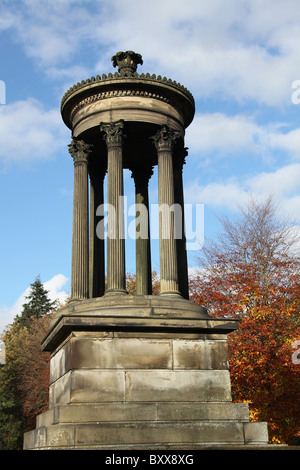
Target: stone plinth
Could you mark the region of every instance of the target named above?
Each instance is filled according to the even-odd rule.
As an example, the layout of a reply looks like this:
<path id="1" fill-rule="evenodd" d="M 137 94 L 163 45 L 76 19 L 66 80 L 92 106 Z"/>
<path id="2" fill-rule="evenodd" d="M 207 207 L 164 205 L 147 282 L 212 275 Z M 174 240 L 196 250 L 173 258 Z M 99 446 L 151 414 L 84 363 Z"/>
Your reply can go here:
<path id="1" fill-rule="evenodd" d="M 43 348 L 52 352 L 50 369 L 49 410 L 37 417 L 37 428 L 25 434 L 24 449 L 129 449 L 143 449 L 192 447 L 236 445 L 266 445 L 268 440 L 266 423 L 250 423 L 248 405 L 244 403 L 232 403 L 227 348 L 227 334 L 237 328 L 237 322 L 210 318 L 204 309 L 186 300 L 147 296 L 140 299 L 133 296 L 117 296 L 70 303 L 53 322 L 52 327 L 43 344 Z M 100 308 L 103 315 L 98 315 Z"/>

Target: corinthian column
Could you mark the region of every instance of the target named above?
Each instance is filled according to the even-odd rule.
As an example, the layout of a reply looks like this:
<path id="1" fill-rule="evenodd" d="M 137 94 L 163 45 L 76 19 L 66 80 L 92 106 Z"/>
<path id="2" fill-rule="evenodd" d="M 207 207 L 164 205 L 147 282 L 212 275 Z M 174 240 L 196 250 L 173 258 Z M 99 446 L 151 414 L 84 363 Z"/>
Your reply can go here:
<path id="1" fill-rule="evenodd" d="M 160 295 L 172 294 L 180 295 L 178 277 L 178 267 L 175 234 L 175 218 L 182 215 L 178 213 L 177 209 L 181 210 L 180 206 L 174 206 L 174 187 L 173 164 L 173 146 L 176 139 L 179 138 L 179 133 L 164 125 L 152 139 L 155 143 L 158 155 L 158 180 L 159 202 L 159 227 L 160 249 Z"/>
<path id="2" fill-rule="evenodd" d="M 187 148 L 182 147 L 179 151 L 174 160 L 174 199 L 176 204 L 179 204 L 182 209 L 181 232 L 181 236 L 177 238 L 176 243 L 177 251 L 178 273 L 179 288 L 180 292 L 184 298 L 189 299 L 188 273 L 188 268 L 186 246 L 185 226 L 184 205 L 184 201 L 183 180 L 182 176 L 183 170 L 183 166 L 185 163 L 185 158 L 187 155 Z"/>
<path id="3" fill-rule="evenodd" d="M 104 204 L 103 186 L 106 169 L 104 166 L 97 165 L 95 162 L 89 162 L 90 186 L 90 239 L 89 246 L 90 244 L 89 255 L 89 297 L 93 298 L 104 295 L 105 289 L 105 267 L 104 244 L 104 231 L 97 237 L 97 219 L 96 215 L 98 207 Z"/>
<path id="4" fill-rule="evenodd" d="M 91 146 L 83 141 L 73 138 L 69 148 L 69 152 L 73 158 L 74 164 L 74 182 L 73 205 L 73 223 L 72 246 L 72 264 L 71 287 L 71 300 L 88 298 L 89 294 L 89 229 L 88 224 L 89 218 L 88 214 L 89 210 L 88 205 L 88 156 Z"/>
<path id="5" fill-rule="evenodd" d="M 151 168 L 143 167 L 136 167 L 132 169 L 132 174 L 135 184 L 136 219 L 136 295 L 151 295 L 152 291 L 151 255 L 150 240 L 149 200 L 148 195 L 148 186 L 149 180 L 153 173 L 152 166 Z"/>
<path id="6" fill-rule="evenodd" d="M 108 170 L 107 183 L 108 224 L 107 231 L 107 294 L 112 293 L 126 293 L 125 264 L 124 216 L 123 199 L 123 169 L 122 152 L 124 121 L 118 121 L 113 123 L 101 123 L 99 131 L 103 132 L 107 147 L 107 166 Z"/>

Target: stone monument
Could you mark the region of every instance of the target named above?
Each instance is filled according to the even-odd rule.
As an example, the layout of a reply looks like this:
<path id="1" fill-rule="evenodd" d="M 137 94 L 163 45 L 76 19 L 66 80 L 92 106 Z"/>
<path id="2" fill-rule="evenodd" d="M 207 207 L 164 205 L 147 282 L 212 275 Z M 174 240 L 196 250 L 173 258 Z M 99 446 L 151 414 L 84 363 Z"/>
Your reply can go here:
<path id="1" fill-rule="evenodd" d="M 143 63 L 141 55 L 128 51 L 117 53 L 111 60 L 119 71 L 77 83 L 63 97 L 61 107 L 63 121 L 72 130 L 72 141 L 68 148 L 74 163 L 74 188 L 71 299 L 67 305 L 58 311 L 42 344 L 43 350 L 51 353 L 50 370 L 49 409 L 37 417 L 36 429 L 25 433 L 24 449 L 191 449 L 228 446 L 267 445 L 268 436 L 266 423 L 249 422 L 249 412 L 247 403 L 232 403 L 227 347 L 227 335 L 239 327 L 235 320 L 211 318 L 205 309 L 188 300 L 188 281 L 184 226 L 181 220 L 182 237 L 175 237 L 176 223 L 173 211 L 159 212 L 160 255 L 160 295 L 152 295 L 148 184 L 154 167 L 158 165 L 158 185 L 159 207 L 184 207 L 182 173 L 187 151 L 184 145 L 185 130 L 193 120 L 195 109 L 194 98 L 184 86 L 164 77 L 137 73 L 137 65 Z M 140 204 L 140 224 L 146 229 L 146 236 L 136 238 L 136 296 L 126 293 L 123 201 L 123 168 L 131 169 L 135 185 L 136 204 Z M 107 249 L 105 254 L 101 206 L 107 200 Z M 107 172 L 107 194 L 105 199 L 103 183 Z M 107 285 L 105 289 L 105 263 L 107 267 Z"/>

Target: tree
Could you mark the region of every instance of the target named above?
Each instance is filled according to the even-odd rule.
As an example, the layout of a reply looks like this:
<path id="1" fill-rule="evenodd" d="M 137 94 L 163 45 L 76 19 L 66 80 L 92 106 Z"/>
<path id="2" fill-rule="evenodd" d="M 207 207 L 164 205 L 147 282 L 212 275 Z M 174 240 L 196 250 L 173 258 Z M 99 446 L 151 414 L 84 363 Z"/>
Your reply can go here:
<path id="1" fill-rule="evenodd" d="M 11 364 L 7 362 L 0 367 L 0 450 L 12 450 L 22 448 L 23 430 L 24 429 L 20 403 L 18 395 L 16 392 L 16 378 Z"/>
<path id="2" fill-rule="evenodd" d="M 198 303 L 205 305 L 211 315 L 218 317 L 238 318 L 239 322 L 239 329 L 229 336 L 230 365 L 233 394 L 234 399 L 250 401 L 250 408 L 255 415 L 256 419 L 268 421 L 271 438 L 274 442 L 278 441 L 291 442 L 292 436 L 298 429 L 300 418 L 300 406 L 298 397 L 300 392 L 299 367 L 292 362 L 291 357 L 293 353 L 292 344 L 300 335 L 299 325 L 300 295 L 300 261 L 295 250 L 297 239 L 295 230 L 290 222 L 279 217 L 277 208 L 271 198 L 261 204 L 251 198 L 246 208 L 241 210 L 238 219 L 232 221 L 227 218 L 220 219 L 223 231 L 217 241 L 208 243 L 201 255 L 199 275 L 190 281 L 191 299 Z"/>
<path id="3" fill-rule="evenodd" d="M 6 343 L 8 347 L 7 359 L 13 366 L 13 372 L 15 377 L 21 409 L 21 413 L 23 417 L 25 431 L 34 428 L 36 416 L 44 411 L 48 408 L 48 402 L 49 380 L 50 373 L 49 369 L 50 357 L 49 353 L 42 352 L 41 347 L 41 343 L 47 332 L 53 315 L 45 315 L 42 317 L 32 318 L 30 328 L 22 327 L 17 321 L 6 337 Z"/>
<path id="4" fill-rule="evenodd" d="M 38 277 L 31 287 L 28 302 L 24 304 L 21 315 L 17 315 L 12 325 L 7 326 L 1 339 L 5 343 L 6 355 L 6 362 L 0 369 L 0 449 L 21 449 L 22 445 L 24 432 L 34 427 L 36 415 L 48 408 L 49 366 L 49 354 L 41 352 L 41 342 L 47 331 L 52 316 L 49 312 L 53 310 L 55 303 L 50 301 L 40 279 Z"/>
<path id="5" fill-rule="evenodd" d="M 34 282 L 30 285 L 31 289 L 29 294 L 26 298 L 27 302 L 23 303 L 23 309 L 21 315 L 17 315 L 16 319 L 20 322 L 21 326 L 30 326 L 30 319 L 35 318 L 41 317 L 46 314 L 50 313 L 57 305 L 56 301 L 51 302 L 48 296 L 48 291 L 44 287 L 40 280 L 39 275 Z"/>
<path id="6" fill-rule="evenodd" d="M 135 294 L 136 290 L 136 274 L 128 273 L 127 272 L 126 279 L 126 289 L 129 294 Z M 160 291 L 160 282 L 159 277 L 156 271 L 152 271 L 152 295 L 158 295 Z"/>

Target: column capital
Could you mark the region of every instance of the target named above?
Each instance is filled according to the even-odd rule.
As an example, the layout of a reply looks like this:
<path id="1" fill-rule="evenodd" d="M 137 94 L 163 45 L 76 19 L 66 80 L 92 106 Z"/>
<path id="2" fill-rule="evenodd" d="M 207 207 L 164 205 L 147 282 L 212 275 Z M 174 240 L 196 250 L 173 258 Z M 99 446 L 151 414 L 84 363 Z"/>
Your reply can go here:
<path id="1" fill-rule="evenodd" d="M 139 182 L 143 182 L 148 184 L 148 183 L 150 179 L 153 174 L 153 168 L 152 166 L 146 167 L 139 166 L 135 166 L 131 168 L 130 167 L 131 172 L 131 176 L 134 180 L 135 184 Z"/>
<path id="2" fill-rule="evenodd" d="M 91 144 L 87 144 L 85 141 L 77 139 L 78 138 L 73 137 L 71 142 L 72 143 L 68 145 L 69 149 L 69 153 L 70 153 L 73 159 L 74 163 L 74 165 L 82 163 L 87 163 L 88 161 L 88 155 L 91 151 L 93 146 Z"/>
<path id="3" fill-rule="evenodd" d="M 163 125 L 153 137 L 151 137 L 157 149 L 157 151 L 171 151 L 176 140 L 180 137 L 180 133 L 170 128 L 166 125 Z"/>
<path id="4" fill-rule="evenodd" d="M 124 136 L 125 138 L 124 131 L 124 123 L 123 119 L 118 121 L 109 123 L 100 123 L 100 132 L 104 134 L 104 138 L 106 142 L 108 148 L 116 147 L 120 147 L 122 144 Z"/>
<path id="5" fill-rule="evenodd" d="M 98 164 L 98 162 L 93 161 L 89 161 L 88 167 L 90 179 L 90 181 L 97 184 L 98 183 L 103 183 L 104 181 L 105 176 L 107 172 L 107 167 L 103 165 L 102 166 Z"/>

